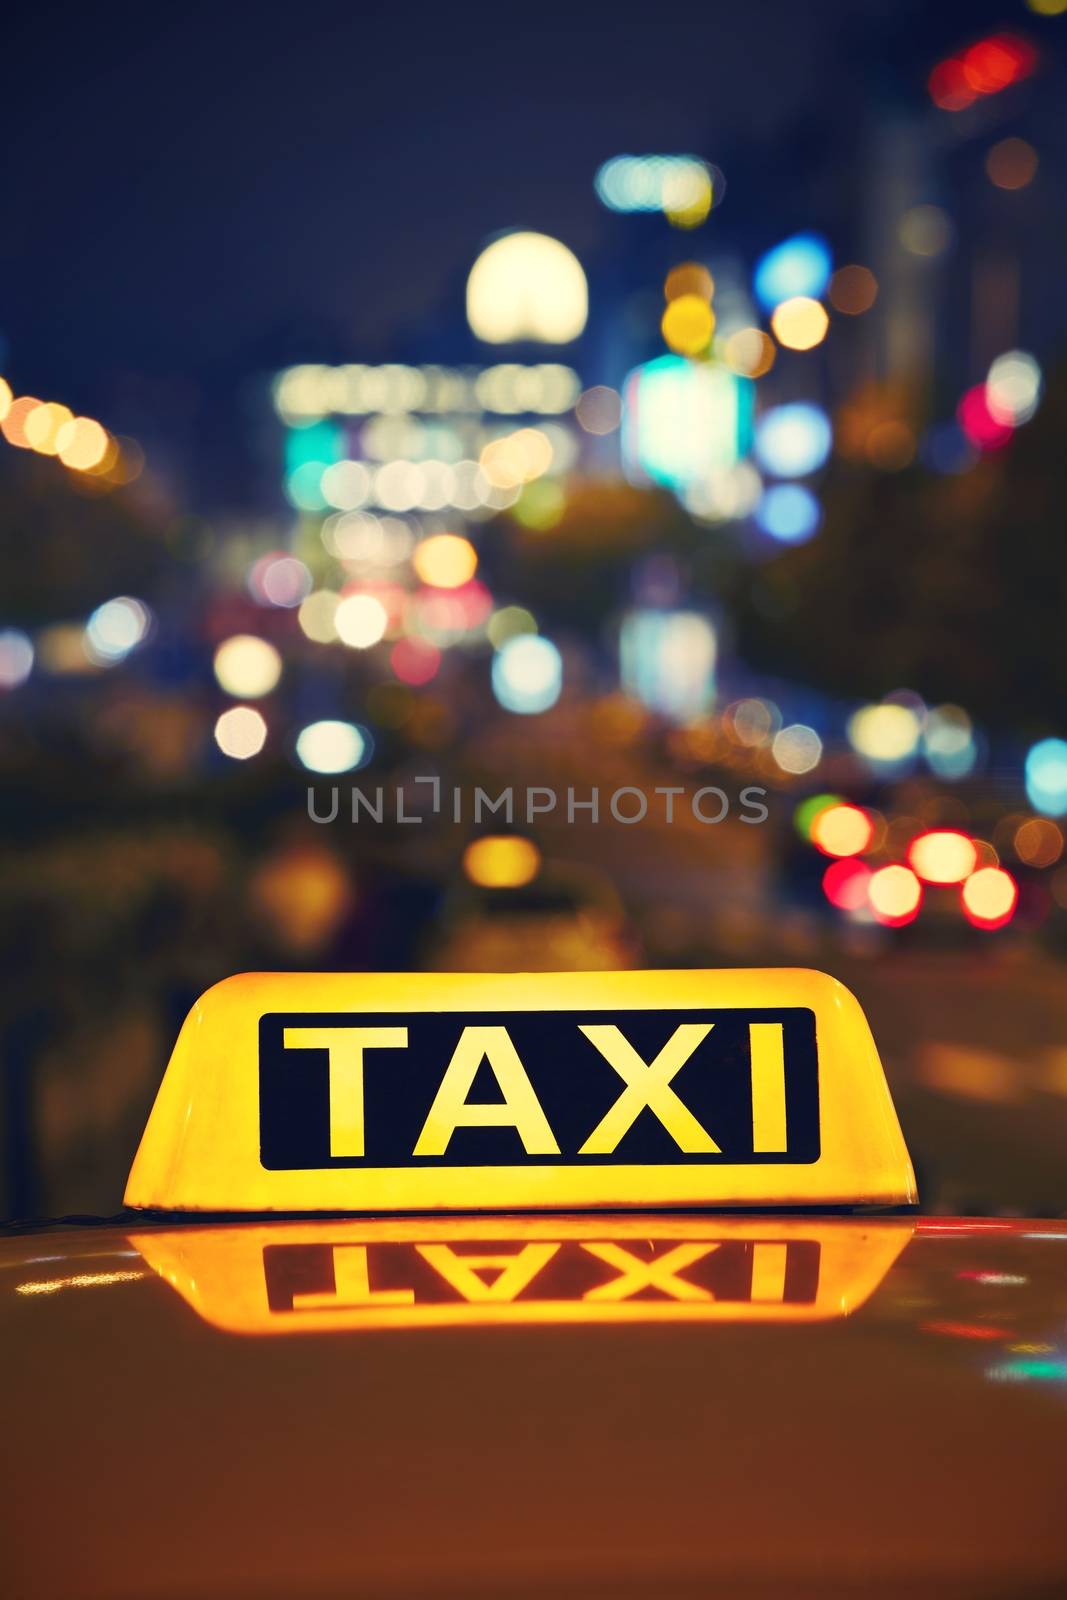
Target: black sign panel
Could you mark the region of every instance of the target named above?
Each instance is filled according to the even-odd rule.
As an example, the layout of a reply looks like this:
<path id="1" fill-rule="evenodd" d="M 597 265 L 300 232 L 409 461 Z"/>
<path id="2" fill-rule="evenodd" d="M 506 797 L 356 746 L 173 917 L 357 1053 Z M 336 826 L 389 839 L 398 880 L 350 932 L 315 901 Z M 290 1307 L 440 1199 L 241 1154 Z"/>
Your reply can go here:
<path id="1" fill-rule="evenodd" d="M 806 1007 L 740 1010 L 453 1012 L 273 1014 L 261 1016 L 259 1032 L 260 1159 L 267 1169 L 460 1167 L 550 1165 L 687 1165 L 815 1162 L 820 1153 L 818 1061 L 814 1012 Z M 422 1129 L 466 1029 L 504 1030 L 560 1152 L 529 1154 L 516 1125 L 454 1127 L 443 1153 L 415 1153 Z M 669 1088 L 718 1148 L 716 1152 L 686 1152 L 636 1088 L 628 1092 L 637 1108 L 610 1152 L 581 1154 L 583 1145 L 627 1089 L 626 1080 L 582 1028 L 618 1030 L 630 1059 L 652 1064 L 681 1028 L 706 1031 L 669 1078 Z M 362 1155 L 331 1154 L 331 1061 L 329 1049 L 286 1046 L 286 1030 L 407 1029 L 403 1047 L 366 1049 L 362 1072 Z M 781 1149 L 755 1149 L 753 1127 L 752 1028 L 763 1023 L 780 1028 L 784 1124 Z M 502 1105 L 506 1097 L 491 1063 L 483 1059 L 464 1095 L 466 1105 Z"/>

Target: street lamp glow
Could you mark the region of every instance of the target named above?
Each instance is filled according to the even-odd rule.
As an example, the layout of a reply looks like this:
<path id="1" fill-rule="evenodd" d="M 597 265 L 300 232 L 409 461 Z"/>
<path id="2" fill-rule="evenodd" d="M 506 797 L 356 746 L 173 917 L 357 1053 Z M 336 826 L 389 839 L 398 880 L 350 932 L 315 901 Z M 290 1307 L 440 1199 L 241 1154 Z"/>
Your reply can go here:
<path id="1" fill-rule="evenodd" d="M 468 322 L 476 337 L 488 343 L 501 344 L 528 340 L 553 344 L 569 343 L 579 337 L 585 326 L 588 310 L 588 294 L 585 274 L 577 258 L 562 242 L 541 233 L 519 231 L 495 240 L 478 257 L 468 278 L 466 296 Z"/>

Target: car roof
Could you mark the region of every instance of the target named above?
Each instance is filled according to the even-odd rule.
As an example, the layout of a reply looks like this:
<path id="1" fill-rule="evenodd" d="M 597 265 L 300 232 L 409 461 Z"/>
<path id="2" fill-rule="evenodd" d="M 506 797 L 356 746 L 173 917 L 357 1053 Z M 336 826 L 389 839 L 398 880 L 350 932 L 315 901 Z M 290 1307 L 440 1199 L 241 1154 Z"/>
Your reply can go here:
<path id="1" fill-rule="evenodd" d="M 8 1592 L 46 1596 L 409 1596 L 656 1595 L 1033 1595 L 1058 1593 L 1067 1572 L 1062 1512 L 1067 1223 L 852 1217 L 671 1218 L 539 1217 L 536 1232 L 576 1246 L 616 1238 L 647 1261 L 672 1248 L 672 1232 L 736 1251 L 768 1237 L 816 1248 L 843 1266 L 842 1288 L 809 1319 L 754 1321 L 723 1292 L 720 1318 L 519 1321 L 298 1330 L 281 1314 L 277 1330 L 241 1331 L 240 1306 L 219 1316 L 212 1251 L 261 1264 L 269 1247 L 329 1250 L 360 1226 L 349 1221 L 152 1224 L 41 1231 L 0 1239 L 0 1302 L 8 1376 L 5 1431 Z M 403 1244 L 417 1248 L 421 1219 L 406 1218 Z M 634 1302 L 652 1307 L 665 1301 L 653 1283 Z M 428 1238 L 448 1224 L 424 1218 Z"/>

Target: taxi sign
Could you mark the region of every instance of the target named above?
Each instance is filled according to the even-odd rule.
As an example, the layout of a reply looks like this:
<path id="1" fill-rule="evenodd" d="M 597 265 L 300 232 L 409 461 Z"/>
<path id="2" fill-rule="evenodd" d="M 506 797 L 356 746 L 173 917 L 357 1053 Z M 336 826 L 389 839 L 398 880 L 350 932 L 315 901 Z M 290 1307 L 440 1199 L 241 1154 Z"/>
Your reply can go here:
<path id="1" fill-rule="evenodd" d="M 144 1231 L 130 1237 L 146 1264 L 173 1287 L 204 1321 L 231 1333 L 303 1335 L 364 1330 L 638 1322 L 749 1322 L 804 1323 L 839 1317 L 855 1311 L 879 1285 L 915 1231 L 908 1218 L 733 1218 L 572 1216 L 547 1218 L 418 1218 L 273 1223 Z"/>
<path id="2" fill-rule="evenodd" d="M 128 1207 L 220 1212 L 403 1211 L 681 1206 L 908 1205 L 917 1201 L 914 1176 L 870 1031 L 858 1003 L 843 985 L 804 969 L 540 974 L 245 974 L 216 985 L 196 1003 L 182 1028 L 130 1174 L 125 1199 Z"/>

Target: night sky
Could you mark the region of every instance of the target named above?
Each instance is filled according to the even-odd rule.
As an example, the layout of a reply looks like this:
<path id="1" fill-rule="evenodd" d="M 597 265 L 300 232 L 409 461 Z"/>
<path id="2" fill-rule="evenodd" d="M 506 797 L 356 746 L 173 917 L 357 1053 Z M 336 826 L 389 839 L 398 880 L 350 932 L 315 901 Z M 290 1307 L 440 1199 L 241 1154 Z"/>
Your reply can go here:
<path id="1" fill-rule="evenodd" d="M 767 0 L 661 8 L 576 2 L 568 5 L 507 6 L 305 5 L 22 7 L 7 25 L 2 64 L 2 230 L 0 234 L 0 326 L 9 347 L 3 365 L 17 387 L 87 407 L 104 403 L 117 373 L 198 377 L 268 358 L 286 332 L 327 324 L 349 342 L 352 359 L 385 355 L 397 330 L 425 318 L 462 277 L 485 235 L 516 224 L 556 233 L 583 254 L 597 250 L 607 224 L 591 190 L 596 165 L 617 151 L 692 149 L 727 166 L 723 151 L 774 149 L 830 95 L 848 92 L 848 61 L 912 48 L 916 26 L 924 33 L 923 59 L 996 21 L 1026 23 L 1021 0 L 928 8 L 908 0 Z"/>

